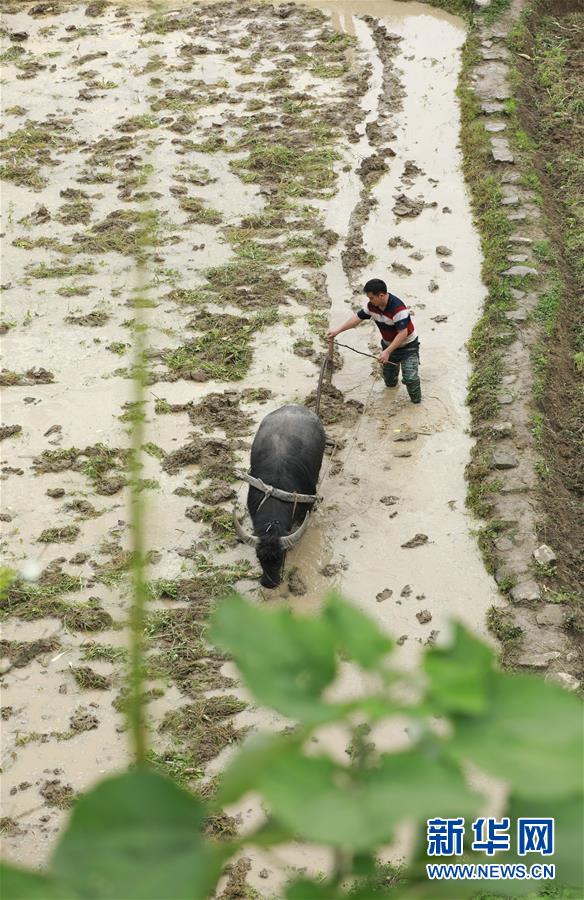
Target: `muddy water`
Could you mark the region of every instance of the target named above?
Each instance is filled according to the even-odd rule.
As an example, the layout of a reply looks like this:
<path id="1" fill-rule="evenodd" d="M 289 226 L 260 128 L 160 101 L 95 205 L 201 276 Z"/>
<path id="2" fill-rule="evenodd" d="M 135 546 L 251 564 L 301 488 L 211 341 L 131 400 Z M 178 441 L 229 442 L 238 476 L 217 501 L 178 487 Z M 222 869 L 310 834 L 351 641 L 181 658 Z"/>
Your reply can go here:
<path id="1" fill-rule="evenodd" d="M 464 401 L 469 368 L 465 344 L 478 317 L 485 291 L 480 279 L 480 243 L 473 227 L 458 147 L 459 113 L 455 94 L 465 29 L 456 18 L 416 3 L 406 4 L 388 1 L 309 3 L 330 10 L 337 28 L 357 36 L 373 68 L 368 91 L 363 100 L 365 115 L 360 141 L 351 147 L 353 166 L 340 180 L 340 191 L 327 207 L 327 226 L 345 235 L 362 186 L 354 170 L 372 150 L 364 131 L 365 123 L 378 121 L 382 69 L 369 28 L 359 17 L 372 14 L 402 39 L 395 62 L 404 92 L 400 109 L 391 115 L 395 138 L 390 170 L 373 189 L 374 201 L 364 228 L 364 248 L 375 257 L 368 269 L 347 275 L 341 263 L 342 246 L 335 249 L 326 268 L 331 324 L 338 325 L 361 305 L 360 286 L 367 277 L 380 277 L 413 309 L 421 344 L 423 405 L 412 406 L 403 387 L 386 389 L 375 363 L 342 348 L 343 367 L 333 378 L 344 394 L 366 404 L 358 424 L 345 432 L 347 448 L 339 454 L 343 471 L 331 476 L 330 462 L 325 460 L 321 492 L 326 497 L 309 537 L 290 557 L 307 578 L 308 592 L 293 601 L 294 608 L 309 611 L 317 608 L 322 597 L 324 565 L 336 567 L 335 585 L 397 638 L 396 665 L 413 667 L 425 643 L 448 639 L 448 620 L 457 618 L 485 637 L 485 611 L 498 600 L 495 584 L 482 565 L 465 506 L 464 468 L 470 456 L 469 417 Z M 281 890 L 283 873 L 301 864 L 313 873 L 329 870 L 329 854 L 292 846 L 274 855 L 253 855 L 249 880 L 260 892 Z M 378 352 L 377 328 L 367 324 L 339 336 L 339 340 L 365 352 Z M 415 218 L 400 218 L 391 211 L 401 192 L 432 205 Z M 408 743 L 404 728 L 397 723 L 376 736 L 377 743 L 395 747 Z M 366 686 L 356 671 L 348 671 L 342 681 L 341 694 L 359 693 Z M 345 745 L 346 735 L 331 730 L 319 739 L 333 754 Z M 408 849 L 406 832 L 387 853 L 395 861 Z M 256 820 L 257 808 L 249 803 L 237 810 L 249 827 Z M 404 162 L 410 161 L 421 171 L 404 183 Z M 409 267 L 411 275 L 393 274 L 393 262 Z M 424 543 L 411 549 L 401 546 L 420 534 Z M 251 720 L 261 727 L 275 727 L 258 713 Z M 412 246 L 387 246 L 395 235 Z M 447 258 L 435 253 L 441 244 L 453 251 Z M 277 593 L 287 601 L 286 589 L 264 597 L 273 602 Z M 399 441 L 405 433 L 415 433 L 415 440 Z M 447 272 L 439 265 L 444 260 L 454 269 Z M 432 280 L 439 289 L 427 289 Z"/>
<path id="2" fill-rule="evenodd" d="M 314 570 L 330 559 L 343 565 L 338 582 L 343 591 L 397 635 L 407 635 L 399 656 L 410 663 L 431 631 L 441 631 L 448 616 L 457 616 L 477 631 L 484 632 L 484 612 L 496 599 L 495 585 L 483 568 L 471 530 L 473 525 L 464 508 L 465 485 L 463 476 L 471 445 L 465 395 L 469 366 L 465 347 L 485 294 L 480 278 L 480 251 L 460 166 L 458 143 L 459 115 L 455 94 L 464 29 L 456 18 L 417 4 L 376 2 L 312 4 L 330 10 L 339 28 L 358 35 L 368 48 L 374 68 L 370 89 L 365 99 L 366 121 L 376 121 L 375 93 L 380 68 L 368 30 L 357 16 L 372 14 L 403 39 L 395 60 L 406 95 L 392 122 L 396 137 L 390 170 L 372 190 L 376 201 L 364 229 L 364 244 L 376 261 L 349 281 L 341 266 L 340 247 L 327 267 L 328 290 L 332 300 L 331 323 L 337 325 L 362 304 L 357 291 L 365 277 L 380 277 L 413 308 L 421 345 L 421 375 L 425 402 L 418 408 L 410 404 L 404 387 L 386 389 L 374 363 L 342 348 L 343 366 L 333 379 L 346 395 L 366 403 L 366 413 L 348 437 L 341 475 L 328 478 L 326 460 L 323 489 L 327 500 L 320 517 L 321 540 L 310 549 Z M 353 170 L 345 179 L 328 212 L 328 225 L 344 234 L 360 188 Z M 367 324 L 340 336 L 339 340 L 366 352 L 377 351 L 377 329 Z M 392 211 L 396 196 L 403 192 L 432 204 L 416 218 L 398 218 Z M 413 177 L 411 186 L 402 181 L 404 165 L 409 159 L 424 173 Z M 427 534 L 428 542 L 412 550 L 400 547 L 418 533 Z M 356 164 L 368 153 L 366 137 L 352 150 Z M 432 622 L 421 627 L 414 615 L 424 608 L 432 613 Z M 391 272 L 394 261 L 413 270 L 408 277 Z M 412 247 L 388 247 L 388 239 L 398 235 Z M 394 591 L 390 599 L 377 602 L 375 596 L 386 588 Z M 445 244 L 453 253 L 447 257 L 437 256 L 436 247 Z M 416 440 L 404 442 L 395 439 L 407 432 L 416 432 Z M 301 601 L 307 608 L 317 600 L 313 591 Z M 388 495 L 398 498 L 390 507 L 379 502 Z M 297 551 L 306 572 L 305 547 Z M 439 264 L 444 261 L 454 269 L 446 273 Z M 428 285 L 433 279 L 439 289 L 430 293 Z M 420 252 L 424 258 L 415 261 L 409 254 Z M 406 598 L 399 597 L 405 586 L 411 587 Z M 433 322 L 435 316 L 446 316 L 448 321 Z"/>
<path id="3" fill-rule="evenodd" d="M 275 592 L 260 592 L 252 580 L 240 584 L 251 596 L 271 604 L 292 603 L 296 610 L 315 612 L 326 589 L 335 586 L 402 640 L 395 655 L 400 665 L 412 666 L 425 640 L 444 637 L 448 618 L 456 616 L 482 632 L 485 611 L 496 599 L 494 585 L 483 569 L 464 508 L 464 470 L 470 446 L 464 397 L 468 363 L 464 347 L 483 298 L 478 241 L 473 229 L 457 151 L 458 113 L 454 92 L 464 33 L 459 21 L 415 3 L 370 2 L 310 4 L 330 11 L 335 26 L 356 36 L 355 66 L 372 65 L 356 141 L 344 144 L 336 196 L 315 203 L 329 226 L 341 235 L 324 268 L 331 323 L 341 322 L 361 301 L 357 295 L 363 278 L 379 275 L 414 308 L 422 345 L 423 405 L 413 408 L 403 390 L 386 390 L 373 362 L 342 349 L 343 366 L 333 379 L 347 397 L 365 403 L 364 414 L 352 424 L 330 429 L 347 444 L 324 463 L 320 492 L 326 498 L 302 544 L 289 557 L 289 566 L 298 566 L 307 585 L 303 596 L 292 596 L 286 586 Z M 28 279 L 26 265 L 52 259 L 48 251 L 11 250 L 4 253 L 5 317 L 18 324 L 4 337 L 5 366 L 20 371 L 39 365 L 55 372 L 55 384 L 9 388 L 3 403 L 3 422 L 22 424 L 22 437 L 6 441 L 5 462 L 24 473 L 5 476 L 3 509 L 14 518 L 6 527 L 3 551 L 12 565 L 31 557 L 41 565 L 85 551 L 96 562 L 107 562 L 103 541 L 128 546 L 126 496 L 91 497 L 101 516 L 83 522 L 80 536 L 70 545 L 38 545 L 40 531 L 64 520 L 62 502 L 46 497 L 46 487 L 64 487 L 68 499 L 88 496 L 87 480 L 77 471 L 35 477 L 30 461 L 43 450 L 102 443 L 125 446 L 127 425 L 118 419 L 130 395 L 129 382 L 114 373 L 128 361 L 105 350 L 109 343 L 132 340 L 127 324 L 135 281 L 133 261 L 114 253 L 97 257 L 95 275 L 76 279 L 93 285 L 89 297 L 57 297 L 54 282 Z M 5 625 L 4 639 L 26 641 L 57 636 L 62 648 L 6 675 L 3 704 L 15 710 L 3 727 L 4 813 L 18 823 L 19 831 L 4 838 L 6 856 L 26 864 L 43 863 L 63 822 L 63 812 L 47 807 L 39 791 L 43 782 L 58 779 L 80 792 L 102 774 L 124 765 L 128 756 L 122 718 L 110 704 L 116 691 L 79 691 L 69 671 L 80 662 L 87 635 L 67 630 L 57 618 L 26 622 L 14 618 Z M 165 35 L 152 47 L 139 38 L 142 14 L 134 5 L 129 20 L 108 13 L 105 29 L 62 44 L 63 29 L 88 25 L 82 9 L 72 7 L 47 23 L 19 13 L 8 16 L 11 30 L 30 32 L 30 50 L 65 55 L 66 65 L 55 76 L 45 73 L 28 82 L 6 79 L 2 106 L 24 105 L 30 118 L 43 119 L 49 90 L 54 113 L 74 118 L 76 131 L 88 142 L 103 136 L 117 120 L 149 112 L 147 79 L 139 74 L 155 51 L 176 64 L 182 35 Z M 171 248 L 162 247 L 149 294 L 160 306 L 147 312 L 153 349 L 176 347 L 184 341 L 185 311 L 163 299 L 180 277 L 191 288 L 202 282 L 201 269 L 226 262 L 233 252 L 218 229 L 208 224 L 176 230 Z M 259 334 L 243 388 L 270 388 L 274 395 L 264 404 L 247 405 L 256 425 L 269 410 L 306 396 L 315 386 L 316 366 L 291 352 L 294 340 L 311 336 L 305 307 L 290 301 L 285 319 Z M 149 541 L 159 555 L 150 577 L 185 578 L 196 570 L 191 548 L 206 540 L 202 526 L 184 517 L 192 500 L 175 494 L 176 487 L 196 487 L 196 478 L 168 475 L 149 457 L 144 475 L 159 482 L 150 494 Z M 363 242 L 375 259 L 366 270 L 344 271 L 341 255 L 363 185 L 355 170 L 374 150 L 364 126 L 384 119 L 395 133 L 388 173 L 373 187 L 374 204 L 363 226 Z M 232 173 L 225 154 L 194 153 L 188 160 L 208 169 L 212 181 L 193 190 L 232 224 L 262 209 L 266 202 L 256 185 L 244 183 Z M 23 233 L 17 222 L 42 202 L 53 212 L 86 161 L 82 147 L 66 154 L 41 192 L 3 183 L 3 229 L 9 242 Z M 155 416 L 154 399 L 183 404 L 225 389 L 225 383 L 178 381 L 149 388 L 148 439 L 170 452 L 184 445 L 194 431 L 186 416 Z M 184 157 L 175 155 L 174 134 L 157 129 L 155 144 L 141 133 L 136 150 L 155 171 L 147 188 L 165 194 L 155 202 L 172 226 L 181 221 L 167 187 Z M 250 880 L 264 897 L 279 891 L 289 865 L 326 869 L 326 855 L 289 848 L 268 859 L 253 857 Z M 402 39 L 395 60 L 404 94 L 390 109 L 379 106 L 386 62 L 379 55 L 366 14 L 375 16 Z M 185 88 L 192 77 L 212 84 L 226 78 L 232 92 L 248 80 L 207 41 L 211 53 L 198 58 L 189 76 L 173 73 L 167 86 Z M 77 99 L 76 58 L 106 49 L 110 55 L 90 61 L 94 79 L 117 82 L 119 88 L 85 105 Z M 96 595 L 117 624 L 123 624 L 128 610 L 124 585 L 93 585 L 90 566 L 76 570 L 88 581 L 79 598 Z M 197 109 L 200 136 L 220 124 L 229 138 L 239 133 L 230 120 L 231 104 L 220 102 Z M 92 222 L 121 206 L 108 183 L 86 186 L 94 205 Z M 398 220 L 391 208 L 401 192 L 434 204 L 415 218 Z M 96 331 L 64 324 L 64 317 L 97 308 L 107 309 L 110 320 Z M 154 723 L 186 700 L 173 685 L 148 708 Z M 57 740 L 81 705 L 99 725 L 66 741 Z M 366 352 L 377 346 L 373 327 L 365 325 L 340 339 Z M 277 728 L 278 718 L 250 708 L 236 717 L 238 724 Z M 35 227 L 31 236 L 67 238 L 67 230 L 54 220 Z M 125 632 L 113 629 L 88 637 L 120 648 L 125 644 Z M 346 671 L 339 689 L 347 695 L 363 688 L 356 672 Z M 248 802 L 238 812 L 242 829 L 250 827 L 259 810 Z M 254 556 L 239 546 L 216 557 L 220 564 Z M 443 244 L 452 249 L 450 273 L 442 269 L 434 247 Z M 406 159 L 422 170 L 407 186 L 401 182 Z M 344 736 L 330 732 L 321 739 L 342 755 Z M 310 286 L 310 270 L 291 272 L 297 287 Z M 95 672 L 121 679 L 109 663 L 93 662 Z M 315 89 L 325 105 L 335 89 L 322 82 Z M 400 547 L 418 533 L 428 537 L 420 547 Z M 208 775 L 222 768 L 227 752 L 208 765 Z M 408 277 L 392 273 L 394 261 L 413 270 Z M 395 234 L 413 247 L 387 247 Z M 234 15 L 231 38 L 246 30 Z M 403 743 L 404 731 L 398 727 L 387 739 Z M 415 441 L 394 441 L 406 431 L 416 432 Z M 428 610 L 432 620 L 421 625 L 415 615 Z M 309 80 L 301 72 L 296 86 L 301 91 Z M 245 466 L 248 451 L 241 449 L 238 461 Z M 439 290 L 427 291 L 432 278 Z M 269 879 L 258 876 L 265 865 Z"/>

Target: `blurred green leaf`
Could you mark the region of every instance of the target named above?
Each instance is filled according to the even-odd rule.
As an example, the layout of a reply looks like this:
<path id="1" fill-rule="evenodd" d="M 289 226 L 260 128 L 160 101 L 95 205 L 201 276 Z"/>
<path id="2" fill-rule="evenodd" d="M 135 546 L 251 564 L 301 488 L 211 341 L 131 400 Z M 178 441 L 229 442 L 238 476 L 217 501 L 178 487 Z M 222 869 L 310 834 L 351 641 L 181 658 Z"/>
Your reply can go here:
<path id="1" fill-rule="evenodd" d="M 258 777 L 262 770 L 268 766 L 282 754 L 289 752 L 290 744 L 290 736 L 286 736 L 270 734 L 260 734 L 253 736 L 246 740 L 238 753 L 228 765 L 222 776 L 216 800 L 219 807 L 232 803 L 249 791 L 257 789 Z"/>
<path id="2" fill-rule="evenodd" d="M 542 799 L 567 796 L 582 789 L 582 707 L 580 699 L 555 685 L 544 682 L 534 677 L 494 673 L 491 680 L 489 709 L 484 716 L 475 717 L 456 716 L 454 721 L 455 731 L 451 747 L 452 752 L 460 760 L 470 760 L 485 771 L 508 781 L 516 795 L 526 798 Z"/>
<path id="3" fill-rule="evenodd" d="M 556 874 L 556 883 L 580 890 L 578 897 L 584 897 L 584 796 L 580 793 L 562 800 L 549 799 L 544 802 L 538 801 L 529 801 L 511 796 L 507 813 L 510 818 L 513 827 L 518 817 L 537 818 L 555 818 L 554 856 L 543 857 L 536 853 L 529 853 L 519 861 L 529 864 L 533 862 L 555 864 L 557 869 Z"/>
<path id="4" fill-rule="evenodd" d="M 475 812 L 478 797 L 468 790 L 461 774 L 452 766 L 417 750 L 409 750 L 402 753 L 384 756 L 379 766 L 361 773 L 337 765 L 327 757 L 303 757 L 294 752 L 278 757 L 258 775 L 258 787 L 265 796 L 273 815 L 299 836 L 309 840 L 366 851 L 373 846 L 391 839 L 395 825 L 404 819 L 423 819 L 434 815 L 449 816 Z"/>
<path id="5" fill-rule="evenodd" d="M 373 621 L 354 606 L 345 601 L 337 594 L 332 594 L 325 604 L 323 611 L 324 618 L 331 626 L 339 650 L 366 669 L 375 668 L 393 647 L 393 641 L 384 635 Z"/>
<path id="6" fill-rule="evenodd" d="M 461 625 L 457 623 L 454 627 L 454 642 L 449 648 L 433 647 L 426 652 L 423 663 L 424 670 L 429 680 L 428 696 L 443 713 L 459 712 L 477 715 L 486 709 L 488 702 L 488 685 L 493 669 L 493 653 L 486 645 L 475 638 Z"/>
<path id="7" fill-rule="evenodd" d="M 52 860 L 52 872 L 59 883 L 67 886 L 67 897 L 116 898 L 150 900 L 190 900 L 206 896 L 215 884 L 224 856 L 218 847 L 205 843 L 200 832 L 206 810 L 200 802 L 161 775 L 150 772 L 132 772 L 108 779 L 80 798 L 74 809 L 68 826 L 61 838 Z"/>
<path id="8" fill-rule="evenodd" d="M 48 876 L 31 871 L 22 870 L 0 862 L 0 887 L 3 900 L 66 900 L 70 895 L 53 882 Z"/>
<path id="9" fill-rule="evenodd" d="M 366 773 L 367 789 L 369 795 L 386 810 L 386 818 L 396 825 L 405 819 L 423 820 L 436 816 L 463 816 L 473 814 L 480 804 L 481 796 L 470 790 L 459 768 L 450 761 L 436 755 L 435 750 L 429 751 L 415 748 L 398 753 L 382 755 L 379 766 Z"/>
<path id="10" fill-rule="evenodd" d="M 286 896 L 286 900 L 337 900 L 341 896 L 335 885 L 325 882 L 321 883 L 306 879 L 301 879 L 292 883 L 287 887 Z"/>
<path id="11" fill-rule="evenodd" d="M 333 681 L 336 674 L 335 644 L 329 626 L 322 618 L 302 618 L 294 616 L 286 609 L 268 610 L 255 607 L 238 596 L 232 596 L 225 599 L 218 607 L 212 619 L 211 639 L 233 657 L 244 679 L 259 701 L 289 716 L 307 723 L 320 723 L 336 717 L 337 713 L 320 699 L 321 692 Z"/>

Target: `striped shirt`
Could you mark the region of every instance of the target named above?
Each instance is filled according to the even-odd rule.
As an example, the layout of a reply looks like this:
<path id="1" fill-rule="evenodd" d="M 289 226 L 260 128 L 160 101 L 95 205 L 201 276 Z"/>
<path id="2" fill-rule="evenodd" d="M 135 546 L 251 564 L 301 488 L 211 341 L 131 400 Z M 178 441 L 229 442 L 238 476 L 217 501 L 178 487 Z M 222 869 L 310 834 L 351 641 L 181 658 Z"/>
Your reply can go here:
<path id="1" fill-rule="evenodd" d="M 397 296 L 389 293 L 387 305 L 382 310 L 368 301 L 356 314 L 362 320 L 373 319 L 380 331 L 384 342 L 388 344 L 392 342 L 399 332 L 406 329 L 408 336 L 401 346 L 417 346 L 418 338 L 409 310 Z"/>

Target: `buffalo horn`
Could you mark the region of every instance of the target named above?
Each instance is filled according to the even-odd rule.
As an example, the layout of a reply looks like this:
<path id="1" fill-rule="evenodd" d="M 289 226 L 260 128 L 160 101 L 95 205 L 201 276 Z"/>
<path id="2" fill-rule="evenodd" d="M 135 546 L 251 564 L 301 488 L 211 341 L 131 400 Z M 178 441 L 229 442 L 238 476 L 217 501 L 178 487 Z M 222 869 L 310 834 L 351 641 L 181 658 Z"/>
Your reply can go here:
<path id="1" fill-rule="evenodd" d="M 234 510 L 233 515 L 233 519 L 234 525 L 238 538 L 243 542 L 251 546 L 256 546 L 258 542 L 258 538 L 257 537 L 246 532 L 243 528 L 237 516 L 236 510 Z"/>
<path id="2" fill-rule="evenodd" d="M 290 550 L 299 542 L 307 528 L 310 516 L 307 514 L 301 525 L 292 533 L 281 538 L 281 545 L 283 550 Z"/>

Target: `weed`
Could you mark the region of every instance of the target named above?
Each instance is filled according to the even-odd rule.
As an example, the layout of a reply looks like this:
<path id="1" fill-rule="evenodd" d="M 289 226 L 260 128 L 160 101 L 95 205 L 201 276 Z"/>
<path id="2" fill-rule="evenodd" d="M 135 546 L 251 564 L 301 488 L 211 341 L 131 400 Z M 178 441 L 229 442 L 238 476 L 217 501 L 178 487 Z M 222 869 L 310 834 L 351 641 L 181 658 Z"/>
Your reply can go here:
<path id="1" fill-rule="evenodd" d="M 517 644 L 523 635 L 523 629 L 519 626 L 514 624 L 509 614 L 504 612 L 501 608 L 495 606 L 491 606 L 487 613 L 487 627 L 492 634 L 505 645 Z"/>
<path id="2" fill-rule="evenodd" d="M 55 238 L 45 236 L 34 239 L 24 238 L 17 238 L 12 241 L 13 246 L 27 250 L 32 250 L 38 248 L 53 250 L 60 253 L 65 254 L 76 253 L 75 248 L 70 245 L 64 244 Z"/>
<path id="3" fill-rule="evenodd" d="M 87 603 L 78 603 L 70 606 L 63 612 L 62 619 L 64 626 L 74 631 L 98 631 L 107 629 L 112 627 L 114 623 L 110 614 L 101 607 L 97 598 L 90 598 Z"/>
<path id="4" fill-rule="evenodd" d="M 122 342 L 112 342 L 106 346 L 106 349 L 113 353 L 120 356 L 125 354 L 130 348 L 130 344 Z"/>
<path id="5" fill-rule="evenodd" d="M 87 296 L 93 289 L 93 285 L 85 285 L 74 284 L 70 285 L 63 285 L 56 290 L 56 293 L 63 297 L 82 296 Z"/>
<path id="6" fill-rule="evenodd" d="M 91 201 L 85 196 L 79 196 L 66 203 L 61 206 L 56 215 L 57 219 L 64 224 L 86 224 L 89 222 L 93 208 Z"/>
<path id="7" fill-rule="evenodd" d="M 280 144 L 265 144 L 260 141 L 254 141 L 255 145 L 246 158 L 233 161 L 231 165 L 234 170 L 244 173 L 242 180 L 256 182 L 275 182 L 285 194 L 292 196 L 322 196 L 324 191 L 333 187 L 336 180 L 334 162 L 340 157 L 335 150 L 325 147 L 318 149 L 300 150 Z"/>
<path id="8" fill-rule="evenodd" d="M 313 267 L 322 267 L 326 262 L 326 257 L 314 249 L 308 249 L 306 250 L 295 254 L 295 260 L 301 265 Z"/>
<path id="9" fill-rule="evenodd" d="M 99 661 L 113 663 L 126 663 L 128 658 L 128 652 L 126 648 L 92 642 L 81 645 L 82 655 L 82 661 Z"/>
<path id="10" fill-rule="evenodd" d="M 213 225 L 220 224 L 222 220 L 222 214 L 217 210 L 213 208 L 204 206 L 204 200 L 197 198 L 181 197 L 179 204 L 181 209 L 190 214 L 188 221 L 197 224 L 206 224 Z"/>
<path id="11" fill-rule="evenodd" d="M 80 275 L 91 275 L 95 274 L 95 267 L 92 262 L 88 262 L 72 264 L 65 261 L 61 261 L 51 265 L 44 263 L 27 267 L 26 272 L 32 277 L 40 279 L 47 279 L 69 277 Z"/>
<path id="12" fill-rule="evenodd" d="M 148 442 L 144 444 L 142 449 L 149 455 L 155 458 L 160 459 L 164 459 L 167 453 L 160 447 L 156 444 L 152 442 Z"/>
<path id="13" fill-rule="evenodd" d="M 242 733 L 237 730 L 230 721 L 223 721 L 246 708 L 247 704 L 236 697 L 227 695 L 208 698 L 187 705 L 166 714 L 160 726 L 160 731 L 170 733 L 177 741 L 188 744 L 192 749 L 199 765 L 215 757 L 222 749 L 240 738 Z"/>
<path id="14" fill-rule="evenodd" d="M 532 246 L 532 250 L 537 259 L 543 262 L 552 262 L 554 258 L 554 254 L 549 240 L 540 240 L 534 242 Z"/>
<path id="15" fill-rule="evenodd" d="M 203 768 L 199 765 L 193 752 L 168 750 L 157 752 L 151 749 L 147 755 L 147 762 L 153 769 L 164 774 L 185 788 L 190 788 L 194 780 L 200 778 L 203 774 Z"/>
<path id="16" fill-rule="evenodd" d="M 81 250 L 90 253 L 100 253 L 117 252 L 123 255 L 131 255 L 137 257 L 143 256 L 145 247 L 155 244 L 159 219 L 159 214 L 157 210 L 115 210 L 108 214 L 105 219 L 93 226 L 83 234 L 75 235 L 73 240 L 79 244 Z"/>
<path id="17" fill-rule="evenodd" d="M 88 666 L 73 666 L 70 670 L 77 684 L 81 690 L 107 690 L 111 688 L 112 681 L 111 677 L 102 675 L 96 672 Z"/>
<path id="18" fill-rule="evenodd" d="M 536 442 L 540 444 L 544 436 L 545 422 L 544 418 L 542 414 L 538 412 L 534 412 L 532 416 L 532 434 Z"/>
<path id="19" fill-rule="evenodd" d="M 36 191 L 42 190 L 48 183 L 48 179 L 41 175 L 38 169 L 33 167 L 14 162 L 0 165 L 0 179 L 9 181 L 19 186 L 23 186 L 28 187 Z"/>

